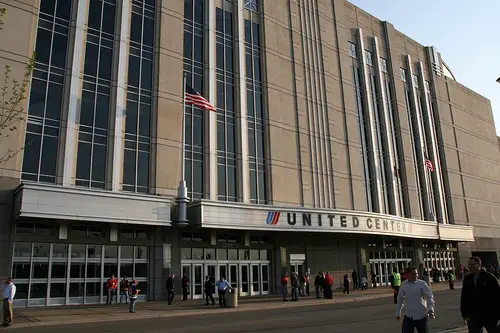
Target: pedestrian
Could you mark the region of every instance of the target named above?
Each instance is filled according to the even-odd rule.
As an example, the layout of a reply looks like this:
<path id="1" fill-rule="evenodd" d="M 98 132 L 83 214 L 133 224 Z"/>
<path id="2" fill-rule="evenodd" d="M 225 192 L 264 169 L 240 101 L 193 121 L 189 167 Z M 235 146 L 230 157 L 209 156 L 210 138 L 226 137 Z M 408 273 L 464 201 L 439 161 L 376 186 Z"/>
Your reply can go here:
<path id="1" fill-rule="evenodd" d="M 123 298 L 125 298 L 125 303 L 128 304 L 129 296 L 129 288 L 130 286 L 129 281 L 128 281 L 126 276 L 124 276 L 120 282 L 120 305 L 122 302 Z"/>
<path id="2" fill-rule="evenodd" d="M 108 305 L 112 305 L 113 296 L 114 297 L 116 296 L 117 286 L 118 282 L 114 274 L 107 280 L 106 286 L 107 290 L 107 295 L 106 304 Z"/>
<path id="3" fill-rule="evenodd" d="M 225 277 L 221 276 L 220 280 L 216 283 L 216 284 L 218 288 L 219 300 L 219 304 L 221 308 L 224 307 L 226 307 L 226 295 L 227 289 L 228 289 L 232 290 L 233 288 L 232 287 L 226 279 L 225 281 Z"/>
<path id="4" fill-rule="evenodd" d="M 347 273 L 346 273 L 343 278 L 343 286 L 344 284 L 343 294 L 349 294 L 349 278 Z"/>
<path id="5" fill-rule="evenodd" d="M 135 306 L 138 295 L 140 292 L 140 290 L 138 288 L 138 281 L 136 280 L 134 280 L 130 283 L 128 291 L 128 296 L 130 301 L 129 312 L 131 313 L 135 313 Z"/>
<path id="6" fill-rule="evenodd" d="M 393 296 L 394 304 L 397 304 L 397 299 L 399 291 L 399 289 L 401 285 L 401 276 L 399 272 L 398 272 L 396 268 L 394 268 L 392 275 L 389 277 L 391 285 L 393 292 Z"/>
<path id="7" fill-rule="evenodd" d="M 377 288 L 377 284 L 376 275 L 374 271 L 371 271 L 371 276 L 372 284 L 373 288 Z"/>
<path id="8" fill-rule="evenodd" d="M 288 277 L 287 272 L 285 272 L 282 277 L 281 280 L 282 291 L 283 299 L 284 302 L 287 301 L 287 295 L 288 281 Z"/>
<path id="9" fill-rule="evenodd" d="M 292 297 L 292 301 L 298 301 L 298 295 L 299 283 L 299 279 L 296 272 L 293 272 L 291 276 Z"/>
<path id="10" fill-rule="evenodd" d="M 327 273 L 323 272 L 321 274 L 321 281 L 320 279 L 321 286 L 323 293 L 324 297 L 328 299 L 326 283 L 325 282 L 326 274 Z"/>
<path id="11" fill-rule="evenodd" d="M 169 278 L 167 279 L 166 283 L 167 295 L 168 305 L 171 305 L 174 299 L 175 293 L 175 284 L 174 277 L 175 279 L 175 274 L 171 274 Z"/>
<path id="12" fill-rule="evenodd" d="M 353 290 L 358 290 L 358 275 L 355 269 L 354 269 L 351 275 L 353 286 Z"/>
<path id="13" fill-rule="evenodd" d="M 485 327 L 488 333 L 500 332 L 500 328 L 496 325 L 500 319 L 500 287 L 497 279 L 490 273 L 481 270 L 481 259 L 474 256 L 469 258 L 468 263 L 470 274 L 466 275 L 463 281 L 461 296 L 461 314 L 468 327 L 469 333 L 482 333 L 482 328 Z"/>
<path id="14" fill-rule="evenodd" d="M 320 296 L 321 280 L 321 277 L 322 273 L 321 271 L 316 275 L 314 283 L 315 287 L 316 298 L 318 299 L 322 298 Z"/>
<path id="15" fill-rule="evenodd" d="M 204 305 L 208 306 L 209 304 L 209 298 L 213 306 L 215 303 L 212 293 L 213 285 L 212 281 L 211 281 L 209 276 L 207 275 L 205 278 L 204 290 L 205 294 L 206 304 Z"/>
<path id="16" fill-rule="evenodd" d="M 300 275 L 299 295 L 300 296 L 305 296 L 306 279 L 306 275 L 305 274 L 301 274 L 303 275 Z"/>
<path id="17" fill-rule="evenodd" d="M 333 279 L 330 273 L 328 272 L 326 272 L 325 279 L 325 297 L 328 299 L 333 299 L 332 288 L 333 283 Z"/>
<path id="18" fill-rule="evenodd" d="M 414 333 L 415 328 L 418 333 L 428 333 L 428 318 L 435 318 L 434 311 L 434 299 L 432 291 L 429 286 L 425 281 L 418 279 L 418 273 L 417 269 L 412 267 L 407 270 L 408 273 L 407 278 L 400 286 L 397 298 L 396 320 L 400 321 L 402 311 L 404 306 L 405 314 L 402 326 L 402 333 Z"/>
<path id="19" fill-rule="evenodd" d="M 8 277 L 4 284 L 3 289 L 3 322 L 2 326 L 11 326 L 13 321 L 13 302 L 16 292 L 16 287 L 11 277 Z"/>
<path id="20" fill-rule="evenodd" d="M 305 275 L 306 291 L 306 295 L 309 296 L 310 296 L 310 280 L 309 275 L 307 272 Z"/>
<path id="21" fill-rule="evenodd" d="M 181 280 L 182 290 L 183 297 L 182 300 L 185 301 L 188 299 L 190 281 L 186 273 L 185 272 Z"/>
<path id="22" fill-rule="evenodd" d="M 361 279 L 361 289 L 363 290 L 367 290 L 368 282 L 367 278 L 363 275 Z"/>
<path id="23" fill-rule="evenodd" d="M 454 286 L 455 276 L 452 269 L 448 273 L 448 278 L 449 286 L 450 290 L 454 290 Z"/>

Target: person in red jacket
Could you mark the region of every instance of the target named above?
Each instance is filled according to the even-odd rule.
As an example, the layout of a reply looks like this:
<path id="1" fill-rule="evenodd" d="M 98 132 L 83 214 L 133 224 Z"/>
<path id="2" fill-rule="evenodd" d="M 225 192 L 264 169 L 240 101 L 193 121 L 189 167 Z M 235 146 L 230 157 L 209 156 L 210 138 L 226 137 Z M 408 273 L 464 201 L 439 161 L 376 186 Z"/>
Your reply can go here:
<path id="1" fill-rule="evenodd" d="M 286 296 L 287 298 L 287 294 L 288 276 L 286 272 L 285 272 L 281 279 L 282 291 L 283 297 L 283 301 L 287 301 Z"/>
<path id="2" fill-rule="evenodd" d="M 112 275 L 107 281 L 106 285 L 107 291 L 107 297 L 106 304 L 112 305 L 112 300 L 115 295 L 116 295 L 116 291 L 118 282 L 114 275 Z"/>
<path id="3" fill-rule="evenodd" d="M 326 297 L 327 299 L 331 299 L 333 298 L 332 291 L 333 279 L 330 273 L 328 272 L 326 272 L 325 279 L 325 285 Z"/>

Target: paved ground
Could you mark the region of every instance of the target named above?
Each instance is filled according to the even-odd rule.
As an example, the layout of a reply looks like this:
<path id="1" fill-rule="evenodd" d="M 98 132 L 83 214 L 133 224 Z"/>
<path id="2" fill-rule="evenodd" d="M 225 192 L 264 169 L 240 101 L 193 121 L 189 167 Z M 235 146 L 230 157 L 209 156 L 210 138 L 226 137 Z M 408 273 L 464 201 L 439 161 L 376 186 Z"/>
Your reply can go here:
<path id="1" fill-rule="evenodd" d="M 114 332 L 127 333 L 137 332 L 152 333 L 168 331 L 181 333 L 215 331 L 219 333 L 242 332 L 266 332 L 285 331 L 289 333 L 301 332 L 313 330 L 317 332 L 358 332 L 383 333 L 400 332 L 400 324 L 394 320 L 394 306 L 386 288 L 364 293 L 357 293 L 346 296 L 335 295 L 336 303 L 326 300 L 304 299 L 297 302 L 281 302 L 273 297 L 263 299 L 241 300 L 239 309 L 224 309 L 201 306 L 199 301 L 178 302 L 179 304 L 169 307 L 162 302 L 138 303 L 137 314 L 129 315 L 126 311 L 125 305 L 108 307 L 101 306 L 48 309 L 26 309 L 18 311 L 15 325 L 3 330 L 32 333 L 63 333 Z M 430 323 L 435 333 L 448 329 L 462 326 L 458 309 L 460 290 L 436 292 L 437 318 Z"/>

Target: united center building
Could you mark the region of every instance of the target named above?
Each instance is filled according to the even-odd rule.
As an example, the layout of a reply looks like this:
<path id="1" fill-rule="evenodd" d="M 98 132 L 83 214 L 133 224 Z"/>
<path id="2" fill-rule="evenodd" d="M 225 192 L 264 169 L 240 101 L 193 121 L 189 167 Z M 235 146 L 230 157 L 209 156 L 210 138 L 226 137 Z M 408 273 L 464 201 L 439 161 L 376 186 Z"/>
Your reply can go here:
<path id="1" fill-rule="evenodd" d="M 336 285 L 341 283 L 341 276 L 355 269 L 368 277 L 373 271 L 384 286 L 392 269 L 415 265 L 422 271 L 455 269 L 471 254 L 479 254 L 487 264 L 498 264 L 500 200 L 500 154 L 489 100 L 459 84 L 435 47 L 422 46 L 386 23 L 345 1 L 175 0 L 25 0 L 8 3 L 1 39 L 2 64 L 10 64 L 12 77 L 21 78 L 30 55 L 36 51 L 36 60 L 26 99 L 26 120 L 0 142 L 1 154 L 20 151 L 1 165 L 0 276 L 12 276 L 17 286 L 16 306 L 33 306 L 104 303 L 106 279 L 112 274 L 139 279 L 142 300 L 164 300 L 166 279 L 170 273 L 190 276 L 190 298 L 202 297 L 204 276 L 226 277 L 244 297 L 278 292 L 282 273 L 331 271 Z M 177 207 L 175 199 L 180 176 L 183 73 L 190 85 L 217 107 L 217 113 L 186 106 L 185 174 L 190 200 L 187 210 L 189 225 L 183 228 L 176 223 Z"/>

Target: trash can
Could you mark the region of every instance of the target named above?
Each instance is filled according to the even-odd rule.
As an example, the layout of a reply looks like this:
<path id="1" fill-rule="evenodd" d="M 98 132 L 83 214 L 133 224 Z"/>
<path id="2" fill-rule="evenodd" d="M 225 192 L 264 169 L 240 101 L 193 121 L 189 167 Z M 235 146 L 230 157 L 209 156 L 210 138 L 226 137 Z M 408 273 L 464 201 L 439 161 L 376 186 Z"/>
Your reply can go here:
<path id="1" fill-rule="evenodd" d="M 238 306 L 238 293 L 236 289 L 231 289 L 233 290 L 228 291 L 226 295 L 226 306 L 229 308 L 237 308 Z"/>

